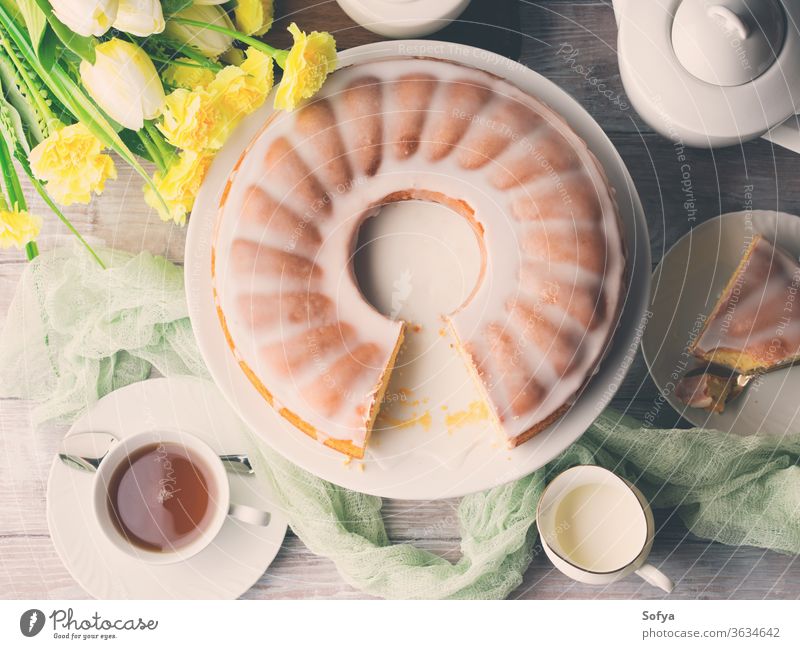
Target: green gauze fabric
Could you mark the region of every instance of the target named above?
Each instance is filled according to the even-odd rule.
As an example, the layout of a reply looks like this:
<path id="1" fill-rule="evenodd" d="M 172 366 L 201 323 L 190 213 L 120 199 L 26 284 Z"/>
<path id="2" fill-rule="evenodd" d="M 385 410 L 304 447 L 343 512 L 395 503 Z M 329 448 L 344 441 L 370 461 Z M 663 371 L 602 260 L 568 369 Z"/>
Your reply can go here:
<path id="1" fill-rule="evenodd" d="M 390 598 L 503 598 L 519 585 L 532 558 L 536 538 L 535 507 L 543 486 L 552 475 L 576 463 L 599 463 L 636 483 L 656 507 L 674 507 L 692 533 L 730 545 L 749 544 L 789 553 L 800 553 L 800 433 L 779 439 L 754 436 L 744 438 L 712 430 L 658 430 L 644 428 L 629 418 L 607 410 L 580 440 L 545 468 L 515 482 L 463 498 L 459 507 L 462 558 L 455 564 L 409 544 L 391 545 L 382 522 L 380 499 L 337 487 L 296 467 L 261 443 L 256 457 L 258 473 L 273 486 L 297 536 L 314 552 L 333 560 L 345 581 L 368 594 Z M 103 271 L 77 247 L 46 252 L 27 267 L 9 312 L 0 346 L 1 394 L 36 400 L 35 419 L 73 418 L 101 396 L 118 387 L 145 378 L 152 367 L 164 374 L 205 374 L 187 318 L 181 270 L 158 256 L 101 252 L 110 269 Z"/>

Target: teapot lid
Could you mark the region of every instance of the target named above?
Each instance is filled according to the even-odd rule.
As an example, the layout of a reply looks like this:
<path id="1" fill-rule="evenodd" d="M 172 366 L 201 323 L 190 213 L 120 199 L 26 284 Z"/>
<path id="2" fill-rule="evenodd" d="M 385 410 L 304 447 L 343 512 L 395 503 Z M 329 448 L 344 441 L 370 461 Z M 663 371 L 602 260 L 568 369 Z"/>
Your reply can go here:
<path id="1" fill-rule="evenodd" d="M 800 105 L 800 0 L 631 0 L 614 0 L 619 26 L 618 52 L 621 78 L 631 103 L 645 121 L 667 137 L 694 146 L 719 146 L 735 144 L 762 134 L 794 115 Z M 707 68 L 705 76 L 697 67 L 711 55 L 704 51 L 721 42 L 708 36 L 706 44 L 700 34 L 721 34 L 717 21 L 729 24 L 735 40 L 761 42 L 763 48 L 746 49 L 747 63 L 742 66 L 734 42 L 733 61 L 745 69 L 748 75 L 722 77 L 719 66 Z M 692 25 L 705 24 L 707 29 L 691 38 L 703 48 L 689 56 L 682 48 L 680 33 L 685 22 L 687 30 Z M 739 38 L 737 21 L 728 22 L 730 15 L 723 10 L 729 8 L 750 30 L 746 39 Z M 691 20 L 691 8 L 703 10 L 697 20 Z M 723 11 L 715 10 L 708 16 L 708 8 L 722 6 Z M 730 44 L 717 50 L 731 54 Z M 736 83 L 749 75 L 754 78 L 743 83 Z M 770 44 L 765 53 L 764 43 Z M 685 11 L 684 19 L 678 16 Z"/>
<path id="2" fill-rule="evenodd" d="M 779 0 L 682 0 L 675 13 L 672 28 L 672 44 L 676 57 L 687 71 L 704 82 L 720 86 L 736 86 L 748 83 L 763 74 L 776 60 L 784 44 L 787 26 L 786 15 Z"/>

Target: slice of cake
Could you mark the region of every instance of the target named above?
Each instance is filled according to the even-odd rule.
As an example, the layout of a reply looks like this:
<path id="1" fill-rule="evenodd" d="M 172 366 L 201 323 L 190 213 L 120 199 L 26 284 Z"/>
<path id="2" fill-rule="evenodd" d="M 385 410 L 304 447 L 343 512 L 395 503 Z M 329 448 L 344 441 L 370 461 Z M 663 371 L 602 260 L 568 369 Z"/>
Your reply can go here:
<path id="1" fill-rule="evenodd" d="M 694 356 L 708 363 L 714 363 L 744 375 L 764 372 L 800 360 L 800 265 L 796 259 L 758 234 L 749 245 L 743 257 L 719 298 L 700 335 L 696 340 L 691 350 Z"/>

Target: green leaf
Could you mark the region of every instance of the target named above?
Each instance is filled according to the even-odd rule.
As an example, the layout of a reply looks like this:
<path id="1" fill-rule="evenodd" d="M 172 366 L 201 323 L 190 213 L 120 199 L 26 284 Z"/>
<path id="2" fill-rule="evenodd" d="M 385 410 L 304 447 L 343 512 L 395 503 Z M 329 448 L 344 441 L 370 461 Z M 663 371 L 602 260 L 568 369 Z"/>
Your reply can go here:
<path id="1" fill-rule="evenodd" d="M 34 0 L 44 13 L 52 31 L 56 35 L 63 45 L 82 59 L 94 64 L 96 60 L 95 48 L 97 44 L 97 40 L 92 37 L 87 37 L 77 34 L 71 30 L 56 17 L 48 0 Z M 39 47 L 39 43 L 33 43 L 34 49 L 41 55 L 38 51 Z"/>
<path id="2" fill-rule="evenodd" d="M 10 150 L 4 133 L 0 140 L 0 168 L 4 182 L 6 192 L 11 209 L 26 211 L 27 207 L 24 194 L 17 173 L 10 156 Z"/>
<path id="3" fill-rule="evenodd" d="M 49 135 L 51 127 L 61 120 L 63 109 L 54 99 L 41 79 L 4 27 L 0 27 L 0 76 L 2 80 L 6 99 L 12 103 L 20 114 L 27 130 L 29 142 L 34 145 Z M 8 22 L 20 34 L 23 30 L 13 21 Z"/>
<path id="4" fill-rule="evenodd" d="M 125 144 L 137 155 L 152 162 L 155 162 L 150 154 L 144 146 L 138 132 L 135 132 L 124 128 L 120 133 L 120 137 Z"/>
<path id="5" fill-rule="evenodd" d="M 192 5 L 194 0 L 162 0 L 162 10 L 165 15 L 170 15 L 178 12 Z"/>
<path id="6" fill-rule="evenodd" d="M 0 127 L 2 134 L 6 140 L 9 150 L 14 151 L 20 150 L 26 155 L 30 152 L 30 148 L 23 122 L 17 109 L 5 99 L 5 88 L 0 96 Z"/>
<path id="7" fill-rule="evenodd" d="M 2 88 L 2 102 L 11 107 L 23 125 L 23 139 L 27 145 L 34 146 L 45 137 L 43 120 L 19 88 L 12 62 L 5 57 L 0 56 L 0 84 Z"/>
<path id="8" fill-rule="evenodd" d="M 47 17 L 40 7 L 36 0 L 16 0 L 16 4 L 24 20 L 29 35 L 34 48 L 38 47 L 41 38 L 47 25 Z"/>
<path id="9" fill-rule="evenodd" d="M 0 0 L 0 4 L 6 11 L 14 20 L 23 20 L 19 10 L 16 0 Z"/>
<path id="10" fill-rule="evenodd" d="M 47 69 L 51 69 L 58 59 L 58 52 L 60 40 L 51 29 L 47 29 L 42 38 L 36 51 L 37 55 L 43 66 Z"/>

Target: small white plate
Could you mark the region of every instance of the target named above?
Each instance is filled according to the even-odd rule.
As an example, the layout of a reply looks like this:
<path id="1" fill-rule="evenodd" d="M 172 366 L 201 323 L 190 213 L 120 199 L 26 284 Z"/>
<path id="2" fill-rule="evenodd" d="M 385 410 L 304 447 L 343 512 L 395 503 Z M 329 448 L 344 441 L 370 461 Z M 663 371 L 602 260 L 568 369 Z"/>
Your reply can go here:
<path id="1" fill-rule="evenodd" d="M 59 557 L 77 582 L 92 596 L 99 599 L 233 599 L 244 593 L 259 579 L 279 551 L 286 532 L 286 518 L 271 499 L 263 482 L 252 476 L 229 473 L 232 500 L 268 511 L 272 514 L 270 524 L 264 528 L 248 525 L 228 518 L 218 536 L 209 546 L 186 562 L 164 565 L 149 564 L 128 556 L 112 545 L 105 537 L 92 513 L 91 498 L 92 475 L 67 466 L 55 457 L 50 472 L 47 491 L 47 517 L 49 530 Z M 90 431 L 108 432 L 119 438 L 161 427 L 187 431 L 202 439 L 221 455 L 248 452 L 248 438 L 241 422 L 213 384 L 196 378 L 182 377 L 143 381 L 113 392 L 99 401 L 72 426 L 67 436 Z"/>
<path id="2" fill-rule="evenodd" d="M 558 112 L 585 141 L 603 165 L 618 202 L 629 258 L 630 280 L 619 325 L 606 358 L 570 409 L 560 420 L 518 448 L 509 451 L 492 433 L 486 420 L 451 428 L 446 427 L 447 413 L 463 412 L 478 393 L 470 382 L 465 382 L 463 363 L 438 334 L 438 328 L 426 327 L 414 341 L 413 350 L 404 352 L 404 373 L 414 392 L 407 403 L 392 404 L 391 411 L 408 410 L 404 423 L 391 430 L 375 431 L 363 463 L 346 463 L 343 456 L 308 437 L 274 412 L 243 373 L 229 349 L 216 313 L 211 280 L 211 252 L 214 224 L 221 192 L 239 156 L 272 112 L 269 98 L 266 106 L 246 118 L 216 156 L 195 203 L 188 229 L 185 256 L 186 291 L 191 320 L 201 353 L 214 380 L 248 426 L 266 442 L 291 461 L 318 476 L 349 489 L 391 498 L 428 500 L 459 496 L 513 481 L 540 468 L 577 440 L 609 403 L 630 366 L 638 348 L 642 320 L 649 296 L 650 266 L 649 237 L 641 203 L 627 169 L 610 140 L 582 106 L 552 82 L 523 65 L 487 51 L 458 44 L 432 41 L 393 41 L 366 45 L 339 53 L 340 67 L 389 56 L 428 56 L 470 65 L 501 77 L 542 100 Z M 441 254 L 457 254 L 455 247 Z M 403 232 L 376 232 L 380 236 Z M 384 290 L 393 291 L 391 283 Z"/>
<path id="3" fill-rule="evenodd" d="M 710 313 L 754 234 L 760 234 L 795 256 L 800 255 L 800 217 L 773 211 L 745 211 L 722 215 L 696 226 L 671 248 L 653 273 L 651 308 L 651 316 L 642 341 L 643 354 L 653 380 L 670 405 L 695 426 L 717 429 L 743 435 L 757 434 L 782 436 L 800 430 L 800 366 L 765 375 L 752 383 L 745 393 L 727 406 L 722 415 L 687 406 L 674 397 L 674 386 L 692 362 L 688 347 L 701 328 L 703 317 Z"/>

